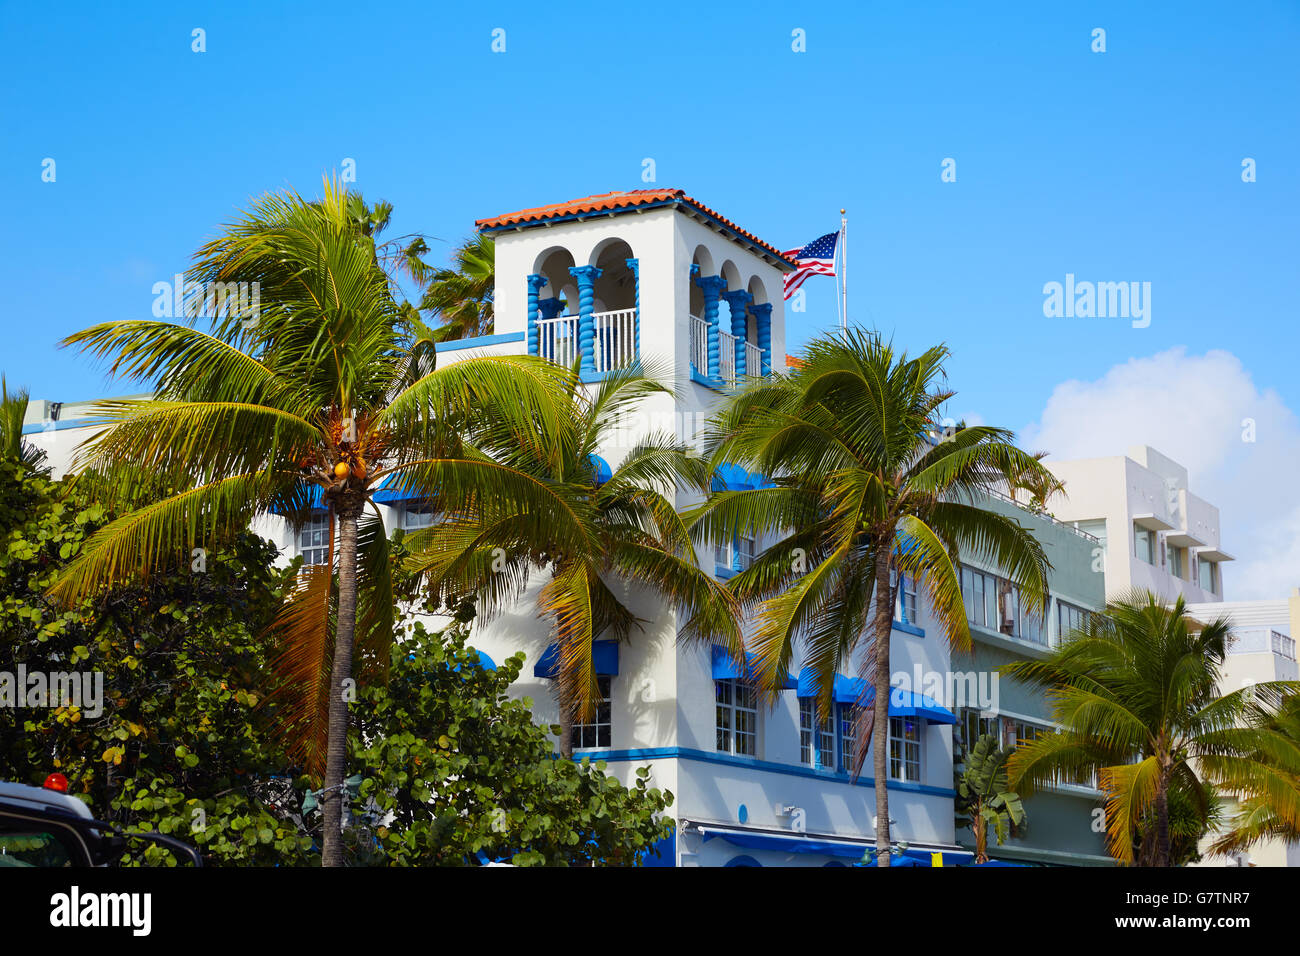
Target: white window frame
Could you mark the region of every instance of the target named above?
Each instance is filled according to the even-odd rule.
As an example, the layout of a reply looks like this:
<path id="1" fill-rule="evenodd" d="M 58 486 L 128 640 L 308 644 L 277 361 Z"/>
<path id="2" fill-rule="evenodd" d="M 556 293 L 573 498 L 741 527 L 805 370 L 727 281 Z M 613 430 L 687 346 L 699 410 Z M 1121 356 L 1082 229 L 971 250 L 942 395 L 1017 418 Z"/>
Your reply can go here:
<path id="1" fill-rule="evenodd" d="M 717 751 L 738 756 L 758 757 L 759 748 L 759 715 L 757 693 L 754 687 L 745 681 L 736 679 L 715 680 L 715 745 Z M 742 738 L 749 744 L 748 749 L 741 747 Z M 742 724 L 747 724 L 750 729 L 742 729 Z"/>
<path id="2" fill-rule="evenodd" d="M 842 772 L 849 773 L 853 772 L 853 762 L 856 756 L 858 711 L 858 704 L 842 703 L 837 705 L 839 740 L 840 768 Z"/>
<path id="3" fill-rule="evenodd" d="M 601 698 L 596 707 L 591 722 L 581 722 L 575 721 L 571 729 L 573 750 L 608 749 L 612 748 L 612 675 L 597 675 L 597 682 Z M 605 742 L 601 742 L 602 734 Z M 586 743 L 589 738 L 592 742 Z"/>
<path id="4" fill-rule="evenodd" d="M 834 717 L 829 715 L 819 720 L 815 720 L 817 701 L 813 698 L 800 698 L 800 763 L 822 769 L 835 769 L 836 739 L 836 723 Z M 817 750 L 813 749 L 814 737 L 817 742 Z"/>
<path id="5" fill-rule="evenodd" d="M 423 530 L 433 525 L 436 516 L 432 508 L 426 503 L 417 500 L 405 503 L 402 510 L 402 529 L 408 533 Z M 426 520 L 416 522 L 412 521 L 412 515 L 417 515 Z"/>
<path id="6" fill-rule="evenodd" d="M 1133 532 L 1134 536 L 1134 556 L 1139 560 L 1156 567 L 1157 554 L 1156 537 L 1155 532 L 1135 524 Z M 1146 544 L 1145 552 L 1141 544 L 1144 540 Z"/>
<path id="7" fill-rule="evenodd" d="M 330 513 L 324 510 L 313 510 L 307 520 L 295 535 L 298 553 L 304 558 L 304 565 L 326 565 L 330 563 L 329 547 L 330 527 Z"/>
<path id="8" fill-rule="evenodd" d="M 922 783 L 922 732 L 920 719 L 915 717 L 889 717 L 888 724 L 889 758 L 888 765 L 889 779 L 908 783 Z M 912 735 L 908 735 L 907 730 L 909 723 L 912 729 Z M 914 776 L 910 775 L 909 770 L 914 771 Z"/>

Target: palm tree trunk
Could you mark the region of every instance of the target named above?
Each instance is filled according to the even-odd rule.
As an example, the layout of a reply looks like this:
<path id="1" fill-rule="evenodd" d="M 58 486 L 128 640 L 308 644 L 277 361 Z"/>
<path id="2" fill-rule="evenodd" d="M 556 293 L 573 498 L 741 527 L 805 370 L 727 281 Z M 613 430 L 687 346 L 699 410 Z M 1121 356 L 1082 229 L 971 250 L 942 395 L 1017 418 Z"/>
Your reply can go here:
<path id="1" fill-rule="evenodd" d="M 1156 849 L 1154 867 L 1171 867 L 1171 847 L 1169 823 L 1168 794 L 1168 780 L 1163 770 L 1158 777 L 1154 799 L 1154 804 L 1156 819 Z"/>
<path id="2" fill-rule="evenodd" d="M 562 704 L 559 720 L 560 731 L 559 748 L 560 756 L 567 761 L 573 758 L 573 728 L 574 724 L 571 710 Z"/>
<path id="3" fill-rule="evenodd" d="M 358 509 L 350 508 L 339 512 L 340 543 L 339 548 L 339 588 L 336 638 L 330 683 L 327 753 L 323 807 L 324 823 L 322 866 L 335 867 L 343 865 L 342 828 L 343 783 L 346 775 L 346 760 L 348 717 L 348 701 L 344 695 L 344 682 L 351 678 L 357 601 L 357 563 Z"/>
<path id="4" fill-rule="evenodd" d="M 876 598 L 874 652 L 874 734 L 873 747 L 874 783 L 877 823 L 875 828 L 876 838 L 877 866 L 887 867 L 891 865 L 888 796 L 889 721 L 888 708 L 891 688 L 889 650 L 892 627 L 893 599 L 889 572 L 890 550 L 882 546 L 877 558 L 875 590 Z"/>
<path id="5" fill-rule="evenodd" d="M 977 805 L 974 812 L 972 821 L 975 839 L 975 863 L 988 863 L 987 844 L 987 822 L 982 815 L 982 805 Z"/>

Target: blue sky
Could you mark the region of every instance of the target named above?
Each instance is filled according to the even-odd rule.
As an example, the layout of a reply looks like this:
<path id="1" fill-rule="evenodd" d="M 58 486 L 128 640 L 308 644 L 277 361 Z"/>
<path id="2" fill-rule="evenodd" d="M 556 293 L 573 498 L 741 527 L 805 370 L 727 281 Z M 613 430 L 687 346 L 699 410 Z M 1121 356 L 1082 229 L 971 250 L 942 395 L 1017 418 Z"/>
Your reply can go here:
<path id="1" fill-rule="evenodd" d="M 454 242 L 481 216 L 612 189 L 641 188 L 642 159 L 655 159 L 658 185 L 680 187 L 782 249 L 837 228 L 839 207 L 849 208 L 851 316 L 915 350 L 943 340 L 952 348 L 953 413 L 1047 437 L 1043 413 L 1064 381 L 1102 382 L 1114 368 L 1179 349 L 1192 358 L 1217 348 L 1232 353 L 1256 403 L 1277 400 L 1280 428 L 1295 429 L 1297 264 L 1300 4 L 1120 3 L 880 4 L 605 4 L 231 3 L 132 3 L 129 10 L 4 4 L 0 52 L 6 115 L 0 166 L 9 197 L 0 248 L 5 278 L 0 369 L 40 397 L 75 401 L 105 393 L 104 378 L 81 356 L 54 348 L 58 337 L 97 321 L 149 316 L 152 284 L 185 267 L 192 252 L 256 194 L 291 185 L 307 193 L 350 156 L 366 197 L 395 203 L 394 235 L 417 231 Z M 1042 286 L 1069 273 L 1081 280 L 1151 282 L 1151 326 L 1137 330 L 1124 320 L 1044 318 Z M 834 281 L 810 279 L 809 312 L 789 317 L 794 344 L 835 325 Z M 1209 388 L 1192 392 L 1181 443 L 1195 442 L 1199 403 L 1217 402 Z M 506 53 L 490 52 L 492 29 L 506 29 Z M 206 29 L 206 53 L 191 52 L 192 28 Z M 1258 182 L 1241 182 L 1243 158 L 1256 160 Z M 957 182 L 940 181 L 943 159 L 956 160 Z M 56 182 L 41 182 L 43 158 L 56 159 Z M 806 30 L 807 53 L 791 51 L 793 29 Z M 1106 53 L 1091 51 L 1093 29 L 1106 30 Z M 1160 419 L 1139 426 L 1136 436 L 1159 438 Z"/>

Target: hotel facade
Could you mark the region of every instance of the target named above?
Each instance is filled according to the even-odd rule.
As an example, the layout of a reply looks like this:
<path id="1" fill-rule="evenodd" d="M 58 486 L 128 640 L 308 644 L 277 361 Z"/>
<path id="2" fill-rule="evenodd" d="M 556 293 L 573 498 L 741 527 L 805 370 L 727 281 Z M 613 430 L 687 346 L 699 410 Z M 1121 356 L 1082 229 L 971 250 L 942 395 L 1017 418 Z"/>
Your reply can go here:
<path id="1" fill-rule="evenodd" d="M 782 278 L 793 266 L 777 249 L 679 190 L 657 189 L 596 196 L 479 220 L 477 227 L 496 238 L 495 332 L 489 336 L 439 345 L 440 364 L 482 354 L 535 354 L 567 365 L 577 359 L 586 384 L 635 362 L 674 385 L 673 394 L 654 397 L 600 455 L 613 468 L 644 432 L 662 430 L 695 444 L 711 411 L 747 376 L 767 375 L 787 364 Z M 597 639 L 595 655 L 603 701 L 592 721 L 574 728 L 575 757 L 602 761 L 623 780 L 649 766 L 654 785 L 672 791 L 677 829 L 651 864 L 686 866 L 837 866 L 859 862 L 875 840 L 874 782 L 866 772 L 855 780 L 847 769 L 861 687 L 852 667 L 836 680 L 834 714 L 817 714 L 807 675 L 794 676 L 770 708 L 758 701 L 746 661 L 733 659 L 721 648 L 683 643 L 677 613 L 632 583 L 621 596 L 646 627 L 621 645 Z M 1031 616 L 1000 569 L 967 562 L 960 572 L 973 641 L 971 652 L 952 652 L 913 583 L 900 582 L 891 647 L 891 717 L 874 742 L 888 748 L 891 832 L 907 863 L 952 865 L 971 862 L 971 834 L 954 825 L 954 749 L 960 740 L 991 732 L 1009 746 L 1052 728 L 1044 695 L 995 674 L 995 668 L 1014 659 L 1044 657 L 1084 615 L 1104 607 L 1107 581 L 1094 562 L 1097 539 L 1085 529 L 1025 510 L 1009 499 L 988 498 L 984 506 L 1013 515 L 1037 534 L 1053 564 L 1047 613 Z M 990 840 L 991 855 L 1011 862 L 1108 865 L 1099 818 L 1100 794 L 1090 785 L 1056 787 L 1029 798 L 1027 827 L 1002 847 Z M 513 607 L 474 628 L 471 643 L 492 661 L 523 652 L 527 662 L 511 693 L 531 700 L 539 723 L 556 722 L 550 637 L 530 591 Z M 91 427 L 81 406 L 33 402 L 26 432 L 61 472 Z M 285 561 L 300 554 L 308 564 L 327 561 L 328 516 L 323 512 L 297 530 L 271 516 L 254 527 L 280 547 Z M 436 518 L 423 502 L 381 489 L 375 495 L 390 529 L 425 527 Z M 725 549 L 699 549 L 700 562 L 723 580 L 745 567 L 766 542 L 740 539 Z M 726 487 L 744 487 L 765 478 L 733 470 L 720 479 Z M 679 509 L 699 503 L 699 495 L 678 491 Z"/>

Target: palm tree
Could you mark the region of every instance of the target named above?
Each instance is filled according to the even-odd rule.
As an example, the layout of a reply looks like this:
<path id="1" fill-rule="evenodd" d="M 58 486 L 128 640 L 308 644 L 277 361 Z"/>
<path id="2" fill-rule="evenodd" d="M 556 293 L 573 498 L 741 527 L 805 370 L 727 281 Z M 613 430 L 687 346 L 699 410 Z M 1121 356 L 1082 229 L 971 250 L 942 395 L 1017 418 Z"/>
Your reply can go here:
<path id="1" fill-rule="evenodd" d="M 439 342 L 491 334 L 494 326 L 493 298 L 495 279 L 495 243 L 491 236 L 479 233 L 463 242 L 453 253 L 454 266 L 421 272 L 417 277 L 428 282 L 419 308 L 432 313 L 441 325 L 434 332 Z"/>
<path id="2" fill-rule="evenodd" d="M 1247 850 L 1266 839 L 1277 839 L 1290 844 L 1300 843 L 1300 826 L 1278 809 L 1296 801 L 1300 792 L 1300 776 L 1288 772 L 1282 767 L 1270 767 L 1271 772 L 1263 787 L 1257 788 L 1256 792 L 1240 795 L 1226 832 L 1213 843 L 1209 852 L 1215 855 L 1235 854 Z M 1261 729 L 1278 735 L 1300 752 L 1300 692 L 1286 695 L 1276 709 L 1261 705 L 1258 701 L 1250 701 L 1248 722 Z"/>
<path id="3" fill-rule="evenodd" d="M 1108 603 L 1105 614 L 1095 615 L 1046 660 L 1016 662 L 1003 669 L 1012 677 L 1047 690 L 1053 703 L 1053 718 L 1064 729 L 1022 744 L 1008 763 L 1009 784 L 1024 794 L 1047 783 L 1080 779 L 1095 771 L 1106 800 L 1108 850 L 1115 859 L 1124 864 L 1174 865 L 1170 820 L 1171 797 L 1190 801 L 1201 821 L 1209 821 L 1215 787 L 1269 796 L 1276 819 L 1292 826 L 1300 819 L 1300 794 L 1293 785 L 1275 785 L 1300 764 L 1300 748 L 1280 734 L 1246 722 L 1253 704 L 1275 714 L 1280 694 L 1295 687 L 1283 682 L 1259 684 L 1220 696 L 1217 689 L 1231 628 L 1224 618 L 1196 628 L 1180 595 L 1171 607 L 1151 592 L 1134 592 Z M 1138 842 L 1146 845 L 1140 856 L 1134 852 Z"/>
<path id="4" fill-rule="evenodd" d="M 593 659 L 593 639 L 626 640 L 641 623 L 615 588 L 636 584 L 658 595 L 687 619 L 679 634 L 686 639 L 718 640 L 734 648 L 740 644 L 737 609 L 726 589 L 700 568 L 687 529 L 674 508 L 673 497 L 678 484 L 703 490 L 710 480 L 706 462 L 670 436 L 652 433 L 642 436 L 613 471 L 605 474 L 597 452 L 611 447 L 614 432 L 647 396 L 672 394 L 638 367 L 613 373 L 588 391 L 578 382 L 576 365 L 569 373 L 568 409 L 551 421 L 524 426 L 503 418 L 471 433 L 475 449 L 520 478 L 527 488 L 515 501 L 487 499 L 465 484 L 461 493 L 442 495 L 448 516 L 432 527 L 408 535 L 409 569 L 450 602 L 473 595 L 484 618 L 520 598 L 532 576 L 541 574 L 545 583 L 537 592 L 537 615 L 548 622 L 559 651 L 555 688 L 561 714 L 560 752 L 571 756 L 573 720 L 590 719 L 599 698 Z"/>
<path id="5" fill-rule="evenodd" d="M 937 442 L 926 437 L 937 425 L 936 410 L 954 394 L 939 387 L 948 350 L 940 345 L 912 359 L 870 333 L 852 331 L 843 339 L 818 339 L 808 347 L 803 364 L 791 373 L 755 381 L 727 402 L 710 427 L 709 445 L 715 463 L 730 462 L 771 477 L 771 487 L 715 493 L 691 518 L 695 536 L 718 544 L 771 531 L 779 538 L 728 585 L 746 610 L 755 616 L 756 679 L 769 699 L 786 680 L 797 647 L 814 675 L 822 707 L 830 704 L 834 675 L 857 658 L 871 691 L 871 707 L 864 707 L 855 770 L 860 770 L 873 730 L 888 727 L 890 638 L 895 600 L 891 571 L 916 579 L 930 599 L 936 624 L 954 648 L 968 649 L 970 638 L 955 562 L 959 553 L 1003 566 L 1023 590 L 1027 608 L 1043 609 L 1049 564 L 1037 540 L 1017 520 L 977 506 L 982 492 L 1005 489 L 1010 478 L 1042 466 L 1012 444 L 1010 431 L 986 426 L 966 427 Z M 874 754 L 878 865 L 889 866 L 888 749 L 884 730 Z"/>
<path id="6" fill-rule="evenodd" d="M 124 512 L 92 537 L 51 591 L 69 602 L 98 588 L 155 573 L 269 512 L 284 514 L 297 528 L 316 507 L 329 510 L 331 562 L 337 561 L 337 596 L 333 594 L 331 565 L 306 569 L 273 628 L 284 646 L 277 666 L 289 682 L 279 713 L 309 774 L 324 776 L 323 865 L 342 865 L 341 790 L 345 776 L 347 712 L 354 646 L 371 660 L 385 660 L 393 616 L 385 538 L 371 494 L 381 482 L 398 478 L 434 498 L 465 422 L 499 413 L 516 424 L 554 421 L 563 384 L 545 363 L 525 357 L 477 358 L 418 375 L 392 283 L 377 261 L 373 235 L 376 222 L 359 198 L 327 180 L 322 199 L 310 202 L 291 192 L 267 196 L 200 251 L 191 274 L 196 283 L 258 283 L 261 311 L 252 315 L 229 309 L 213 318 L 210 332 L 168 321 L 126 321 L 95 325 L 65 340 L 111 362 L 111 373 L 153 381 L 152 400 L 100 402 L 95 414 L 109 423 L 83 446 L 78 462 L 103 479 L 106 502 Z M 479 469 L 475 487 L 486 500 L 509 495 L 513 478 L 501 470 Z M 143 498 L 135 489 L 143 483 L 155 493 Z"/>
<path id="7" fill-rule="evenodd" d="M 1066 497 L 1066 484 L 1049 470 L 1040 466 L 1012 479 L 1010 491 L 1014 498 L 1018 492 L 1024 492 L 1029 499 L 1025 507 L 1036 514 L 1048 514 L 1048 501 L 1057 496 Z M 1041 451 L 1033 454 L 1035 461 L 1040 462 L 1047 456 L 1047 452 Z"/>
<path id="8" fill-rule="evenodd" d="M 955 756 L 954 778 L 955 804 L 958 825 L 969 826 L 975 839 L 975 863 L 989 862 L 987 849 L 988 827 L 992 825 L 998 845 L 1003 843 L 1008 834 L 1025 822 L 1025 812 L 1020 797 L 1007 786 L 1006 764 L 1011 752 L 1001 747 L 996 736 L 988 734 L 980 736 L 969 749 L 960 748 Z"/>
<path id="9" fill-rule="evenodd" d="M 4 378 L 0 375 L 0 458 L 19 462 L 34 470 L 43 470 L 47 457 L 46 452 L 27 441 L 21 436 L 29 400 L 29 394 L 24 388 L 10 393 Z"/>

